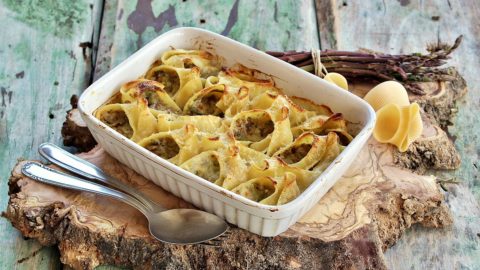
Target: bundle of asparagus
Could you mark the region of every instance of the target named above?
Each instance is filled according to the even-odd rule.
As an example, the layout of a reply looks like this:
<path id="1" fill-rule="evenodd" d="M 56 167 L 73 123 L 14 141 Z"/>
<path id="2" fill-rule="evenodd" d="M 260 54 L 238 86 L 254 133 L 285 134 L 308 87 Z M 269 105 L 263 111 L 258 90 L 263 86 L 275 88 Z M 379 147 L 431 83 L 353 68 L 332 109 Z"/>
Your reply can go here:
<path id="1" fill-rule="evenodd" d="M 340 73 L 348 79 L 375 79 L 380 81 L 395 80 L 402 82 L 407 89 L 415 94 L 422 95 L 426 93 L 416 84 L 419 82 L 440 81 L 450 81 L 455 79 L 454 73 L 454 69 L 450 67 L 440 67 L 446 64 L 446 60 L 450 59 L 450 55 L 460 44 L 463 36 L 459 36 L 452 45 L 439 42 L 427 46 L 428 54 L 417 53 L 402 55 L 395 55 L 380 53 L 364 49 L 355 52 L 347 51 L 325 50 L 320 52 L 321 64 L 330 72 Z M 267 53 L 280 59 L 310 72 L 314 72 L 314 60 L 311 52 L 307 51 L 298 52 L 294 51 L 281 52 L 267 51 Z"/>

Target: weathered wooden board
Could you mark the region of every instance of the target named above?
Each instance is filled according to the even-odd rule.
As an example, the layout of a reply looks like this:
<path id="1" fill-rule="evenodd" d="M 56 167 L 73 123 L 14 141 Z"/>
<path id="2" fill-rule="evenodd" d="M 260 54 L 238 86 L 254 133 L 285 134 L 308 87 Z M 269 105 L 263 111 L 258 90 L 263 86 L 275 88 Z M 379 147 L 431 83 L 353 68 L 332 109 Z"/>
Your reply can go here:
<path id="1" fill-rule="evenodd" d="M 397 167 L 410 167 L 411 161 L 423 162 L 424 152 L 429 152 L 431 157 L 424 165 L 437 168 L 458 167 L 456 151 L 444 131 L 433 125 L 436 121 L 424 114 L 424 135 L 409 148 L 423 151 L 409 151 L 401 155 L 407 163 L 394 161 L 399 153 L 390 146 L 378 144 L 372 139 L 350 170 L 321 201 L 318 205 L 288 232 L 276 238 L 272 241 L 254 236 L 242 230 L 234 230 L 233 239 L 241 238 L 248 243 L 255 239 L 257 247 L 236 243 L 237 250 L 242 250 L 239 254 L 252 253 L 248 258 L 243 255 L 233 257 L 210 252 L 205 257 L 199 256 L 182 261 L 183 266 L 195 268 L 206 263 L 207 267 L 214 264 L 209 258 L 215 257 L 215 265 L 220 264 L 224 268 L 247 264 L 252 267 L 291 266 L 288 261 L 264 260 L 252 250 L 275 248 L 275 254 L 280 254 L 292 249 L 303 249 L 303 255 L 289 256 L 290 260 L 303 267 L 315 266 L 321 261 L 324 268 L 337 267 L 341 268 L 353 265 L 358 268 L 371 267 L 385 267 L 382 251 L 395 243 L 407 228 L 419 221 L 425 226 L 444 226 L 450 223 L 449 215 L 439 198 L 443 198 L 431 177 L 424 177 L 406 172 Z M 94 223 L 88 222 L 88 231 L 81 234 L 93 243 L 115 242 L 118 236 L 117 231 L 126 220 L 143 219 L 138 213 L 129 212 L 121 217 L 111 211 L 118 203 L 109 203 L 105 209 L 101 208 L 103 199 L 89 196 L 90 203 L 85 203 L 85 194 L 70 196 L 71 192 L 43 185 L 39 189 L 36 183 L 20 177 L 15 170 L 11 179 L 12 187 L 11 201 L 6 215 L 24 235 L 32 235 L 44 243 L 58 243 L 63 262 L 76 267 L 108 263 L 141 267 L 149 267 L 156 264 L 174 266 L 183 252 L 191 251 L 189 247 L 179 248 L 171 252 L 171 258 L 148 254 L 126 244 L 117 251 L 104 248 L 92 255 L 92 250 L 87 248 L 79 249 L 67 243 L 78 243 L 85 240 L 77 240 L 73 231 L 77 231 L 84 222 L 77 223 L 72 207 L 79 209 L 84 220 L 101 220 Z M 113 174 L 125 180 L 126 169 L 97 148 L 82 156 L 109 168 Z M 82 122 L 71 116 L 77 110 L 71 110 L 67 117 L 68 127 L 62 135 L 74 138 L 88 132 Z M 436 99 L 429 93 L 454 92 L 453 86 L 464 86 L 460 83 L 442 83 L 436 84 L 421 84 L 427 98 Z M 136 176 L 128 178 L 127 182 L 152 195 L 153 190 L 159 190 L 154 198 L 161 198 L 164 192 L 153 184 L 145 185 L 145 180 Z M 150 243 L 150 237 L 146 233 L 134 239 L 154 250 L 169 252 L 170 246 Z M 145 258 L 141 263 L 129 260 L 114 260 L 126 248 L 136 257 Z M 352 91 L 361 96 L 373 87 L 364 83 L 351 83 Z M 131 231 L 145 231 L 145 227 L 130 224 L 122 233 L 124 241 Z M 34 220 L 47 220 L 48 227 L 37 221 L 23 226 L 25 217 L 32 221 L 31 212 L 40 213 Z M 364 249 L 366 245 L 377 252 L 356 254 L 355 252 Z M 167 196 L 163 203 L 175 204 L 179 199 Z M 321 248 L 323 252 L 312 258 L 312 248 Z M 80 140 L 72 140 L 76 146 L 81 145 L 84 149 L 88 145 Z M 69 237 L 58 233 L 68 226 L 70 232 Z M 438 101 L 438 113 L 443 112 L 442 108 L 449 105 Z M 52 222 L 50 212 L 70 214 L 57 216 Z M 195 253 L 203 254 L 202 248 L 194 247 Z M 292 245 L 292 239 L 298 239 L 297 245 Z M 344 249 L 352 252 L 342 256 Z M 49 196 L 56 189 L 56 197 Z M 28 204 L 30 200 L 41 203 Z M 366 244 L 358 246 L 358 240 Z"/>
<path id="2" fill-rule="evenodd" d="M 384 52 L 399 53 L 424 52 L 424 43 L 440 41 L 451 42 L 460 34 L 464 35 L 464 42 L 453 55 L 452 64 L 458 68 L 467 81 L 469 91 L 465 99 L 458 103 L 458 114 L 454 125 L 448 128 L 451 137 L 455 139 L 455 144 L 462 157 L 462 164 L 460 170 L 436 174 L 445 180 L 454 177 L 463 182 L 458 185 L 447 185 L 447 202 L 454 215 L 454 227 L 450 230 L 441 231 L 418 228 L 411 230 L 391 249 L 386 254 L 390 267 L 397 269 L 480 269 L 480 173 L 479 169 L 480 141 L 478 134 L 480 122 L 479 106 L 480 80 L 476 70 L 480 59 L 480 48 L 477 38 L 480 33 L 478 18 L 480 14 L 480 3 L 474 0 L 466 1 L 453 0 L 445 1 L 384 1 L 380 0 L 368 1 L 319 1 L 316 6 L 332 6 L 334 16 L 327 16 L 322 13 L 318 14 L 318 23 L 329 31 L 320 33 L 321 46 L 345 50 L 354 50 L 362 47 Z"/>
<path id="3" fill-rule="evenodd" d="M 181 26 L 199 26 L 228 35 L 246 43 L 255 44 L 260 48 L 287 49 L 307 49 L 311 47 L 318 47 L 313 0 L 299 1 L 263 1 L 259 3 L 252 1 L 163 1 L 115 1 L 107 0 L 61 1 L 49 4 L 41 1 L 17 2 L 7 0 L 0 4 L 0 22 L 9 26 L 2 31 L 0 45 L 3 64 L 0 64 L 1 107 L 0 112 L 0 143 L 1 179 L 6 179 L 17 157 L 37 158 L 36 147 L 43 141 L 60 142 L 60 126 L 71 94 L 80 92 L 89 83 L 91 60 L 97 58 L 95 78 L 104 73 L 127 57 L 142 45 L 168 29 Z M 0 268 L 10 268 L 23 258 L 28 258 L 16 267 L 28 269 L 33 265 L 38 269 L 50 269 L 52 264 L 58 265 L 56 251 L 47 248 L 37 251 L 40 247 L 35 241 L 24 242 L 5 220 L 0 219 L 0 242 L 3 248 L 0 252 Z M 90 56 L 91 51 L 88 47 L 92 45 L 95 54 L 97 30 L 101 25 L 101 35 L 97 55 Z M 84 61 L 83 49 L 78 46 L 82 42 L 92 42 L 84 44 L 86 56 Z M 1 192 L 6 192 L 6 181 L 0 184 Z M 0 200 L 4 210 L 7 196 L 2 196 Z M 129 25 L 128 19 L 133 13 L 138 15 Z M 58 112 L 62 112 L 62 117 L 57 117 Z M 21 119 L 20 112 L 25 112 Z M 51 111 L 53 119 L 49 119 Z M 103 18 L 100 22 L 103 9 Z"/>
<path id="4" fill-rule="evenodd" d="M 463 157 L 462 169 L 452 174 L 465 182 L 459 186 L 448 185 L 447 201 L 455 214 L 454 230 L 448 231 L 425 231 L 420 228 L 414 230 L 386 255 L 394 268 L 424 267 L 453 268 L 480 268 L 479 240 L 480 212 L 478 205 L 480 195 L 478 163 L 479 141 L 476 131 L 479 127 L 478 96 L 480 81 L 474 70 L 479 60 L 479 46 L 475 40 L 480 31 L 477 21 L 479 14 L 479 3 L 475 1 L 380 1 L 347 1 L 316 1 L 318 10 L 322 3 L 331 6 L 331 11 L 322 9 L 329 23 L 324 25 L 319 17 L 321 48 L 334 47 L 337 43 L 339 49 L 354 49 L 358 46 L 396 53 L 423 50 L 423 42 L 435 40 L 438 36 L 450 42 L 459 34 L 465 34 L 464 44 L 455 54 L 456 66 L 460 68 L 470 87 L 470 93 L 462 104 L 455 127 L 449 129 Z M 0 21 L 7 26 L 1 33 L 0 52 L 3 62 L 0 66 L 0 149 L 0 179 L 5 180 L 17 157 L 37 157 L 35 147 L 44 140 L 59 141 L 60 124 L 64 117 L 55 116 L 66 109 L 70 94 L 80 91 L 90 76 L 89 63 L 84 62 L 79 42 L 91 41 L 95 26 L 99 26 L 101 1 L 56 2 L 50 6 L 33 0 L 32 7 L 7 0 L 0 3 Z M 200 1 L 153 1 L 149 12 L 149 1 L 140 0 L 147 13 L 145 31 L 141 25 L 133 29 L 129 28 L 128 18 L 137 8 L 136 1 L 105 1 L 95 78 L 120 62 L 144 43 L 170 28 L 180 26 L 198 26 L 226 34 L 238 40 L 263 49 L 307 49 L 318 46 L 313 1 Z M 21 258 L 30 258 L 15 267 L 27 269 L 34 265 L 39 270 L 59 266 L 53 251 L 44 249 L 36 253 L 39 246 L 33 242 L 28 244 L 16 236 L 16 232 L 1 218 L 0 223 L 0 243 L 3 248 L 0 252 L 0 267 L 9 269 Z M 5 193 L 6 183 L 0 182 L 0 190 Z M 50 121 L 47 117 L 51 109 L 55 118 Z M 1 195 L 0 202 L 5 207 L 6 197 Z M 77 60 L 69 58 L 70 50 Z M 93 11 L 89 9 L 89 3 L 93 4 Z M 444 174 L 443 178 L 449 178 L 451 174 Z M 18 116 L 24 111 L 26 116 Z M 87 48 L 87 60 L 90 52 Z M 323 29 L 334 29 L 328 32 Z"/>
<path id="5" fill-rule="evenodd" d="M 211 0 L 197 1 L 161 1 L 155 0 L 150 3 L 148 0 L 129 1 L 119 0 L 105 0 L 97 61 L 95 67 L 94 79 L 98 78 L 158 35 L 173 28 L 183 26 L 192 26 L 201 27 L 233 38 L 237 40 L 261 49 L 284 50 L 292 49 L 303 50 L 314 48 L 318 48 L 318 37 L 313 0 L 263 1 L 251 1 L 229 0 L 215 1 Z M 149 18 L 145 20 L 138 18 L 143 12 Z"/>
<path id="6" fill-rule="evenodd" d="M 281 50 L 294 49 L 301 50 L 313 48 L 318 48 L 318 37 L 313 0 L 263 1 L 251 1 L 229 0 L 215 1 L 211 0 L 195 1 L 155 1 L 141 0 L 135 1 L 113 0 L 106 0 L 104 8 L 97 61 L 95 67 L 94 79 L 96 79 L 118 64 L 142 46 L 162 33 L 176 27 L 187 26 L 194 26 L 204 28 L 233 38 L 244 43 L 255 46 L 260 49 L 272 49 Z M 148 19 L 144 20 L 138 18 L 141 13 L 146 13 Z"/>
<path id="7" fill-rule="evenodd" d="M 379 144 L 372 139 L 357 158 L 353 166 L 312 210 L 288 231 L 276 238 L 262 238 L 236 228 L 219 250 L 206 249 L 202 246 L 176 247 L 153 241 L 147 231 L 142 217 L 137 211 L 125 209 L 120 203 L 90 194 L 70 191 L 37 183 L 19 174 L 19 165 L 13 172 L 10 181 L 11 199 L 5 215 L 23 235 L 36 238 L 43 244 L 58 244 L 63 262 L 76 268 L 90 268 L 100 264 L 112 264 L 142 268 L 149 268 L 155 266 L 197 268 L 207 267 L 224 269 L 247 265 L 255 269 L 274 267 L 293 269 L 302 267 L 315 269 L 348 268 L 385 268 L 383 251 L 395 243 L 407 228 L 416 223 L 429 227 L 443 227 L 451 224 L 450 213 L 443 202 L 443 198 L 433 177 L 417 175 L 399 167 L 394 162 L 393 146 Z M 167 205 L 185 205 L 180 199 L 168 195 L 162 190 L 106 155 L 99 147 L 81 156 L 103 167 L 107 172 L 127 182 Z M 450 156 L 455 156 L 455 150 L 440 143 L 446 138 L 444 132 L 436 130 L 428 120 L 424 119 L 425 127 L 422 137 L 417 143 L 424 141 L 433 141 L 437 143 L 425 145 L 431 152 L 450 152 Z M 361 95 L 373 86 L 355 83 L 353 91 Z M 257 250 L 267 250 L 270 256 L 263 256 Z M 125 210 L 119 213 L 114 209 L 121 207 Z M 295 254 L 290 254 L 290 250 L 300 250 Z M 122 240 L 121 245 L 117 246 L 119 236 Z M 70 136 L 79 136 L 78 131 Z M 449 163 L 447 158 L 440 163 Z M 410 153 L 412 159 L 417 153 Z M 119 256 L 126 253 L 130 256 Z M 428 83 L 423 85 L 430 88 Z"/>
<path id="8" fill-rule="evenodd" d="M 0 23 L 3 27 L 0 33 L 0 177 L 0 208 L 5 209 L 8 200 L 6 179 L 17 158 L 24 157 L 37 158 L 36 147 L 43 141 L 60 142 L 60 128 L 64 118 L 64 112 L 69 106 L 69 98 L 72 94 L 81 92 L 89 82 L 92 64 L 89 47 L 83 51 L 79 44 L 83 42 L 91 42 L 96 22 L 100 16 L 102 4 L 97 0 L 67 1 L 22 1 L 6 0 L 0 2 Z M 54 248 L 43 248 L 35 241 L 25 241 L 6 219 L 0 219 L 0 269 L 46 269 L 59 268 L 58 251 Z"/>
<path id="9" fill-rule="evenodd" d="M 302 50 L 314 48 L 318 48 L 318 37 L 313 0 L 261 1 L 222 0 L 182 1 L 171 0 L 165 1 L 156 0 L 152 1 L 146 0 L 131 1 L 119 0 L 106 0 L 100 38 L 99 59 L 96 64 L 95 79 L 125 59 L 142 46 L 162 33 L 174 28 L 184 26 L 192 26 L 204 28 L 230 37 L 260 49 L 279 50 Z"/>

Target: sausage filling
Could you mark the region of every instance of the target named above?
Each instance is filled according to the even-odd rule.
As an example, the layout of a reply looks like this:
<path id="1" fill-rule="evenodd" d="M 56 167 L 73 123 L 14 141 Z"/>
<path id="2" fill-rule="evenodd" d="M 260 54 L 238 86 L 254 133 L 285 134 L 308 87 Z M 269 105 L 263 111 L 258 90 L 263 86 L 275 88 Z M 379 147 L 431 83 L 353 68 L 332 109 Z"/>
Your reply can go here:
<path id="1" fill-rule="evenodd" d="M 164 89 L 168 94 L 172 96 L 179 90 L 180 84 L 180 80 L 177 74 L 173 72 L 168 72 L 163 70 L 161 71 L 156 72 L 153 79 L 163 84 L 164 85 Z"/>
<path id="2" fill-rule="evenodd" d="M 203 160 L 202 164 L 198 168 L 195 172 L 192 172 L 195 174 L 211 182 L 215 182 L 220 176 L 220 165 L 217 158 L 216 157 L 212 155 L 210 158 Z"/>
<path id="3" fill-rule="evenodd" d="M 178 145 L 173 138 L 169 137 L 163 137 L 165 138 L 161 138 L 146 146 L 144 147 L 159 156 L 165 159 L 169 159 L 175 156 L 179 153 L 179 147 Z"/>
<path id="4" fill-rule="evenodd" d="M 219 100 L 220 100 L 221 96 L 221 94 L 217 93 L 211 93 L 195 101 L 194 103 L 189 109 L 191 115 L 214 115 L 219 116 L 222 112 L 216 105 Z"/>
<path id="5" fill-rule="evenodd" d="M 235 126 L 234 135 L 237 140 L 249 141 L 256 142 L 260 141 L 273 132 L 274 128 L 274 124 L 268 116 L 264 115 L 263 117 L 259 118 L 248 117 L 243 119 L 237 119 L 235 122 Z"/>
<path id="6" fill-rule="evenodd" d="M 298 162 L 306 156 L 310 150 L 312 146 L 311 144 L 302 144 L 300 145 L 291 147 L 291 148 L 283 152 L 279 155 L 279 159 L 280 158 L 288 164 L 293 164 Z"/>
<path id="7" fill-rule="evenodd" d="M 128 119 L 124 111 L 111 111 L 101 115 L 101 121 L 118 132 L 124 136 L 130 139 L 133 135 L 133 130 L 129 123 Z"/>

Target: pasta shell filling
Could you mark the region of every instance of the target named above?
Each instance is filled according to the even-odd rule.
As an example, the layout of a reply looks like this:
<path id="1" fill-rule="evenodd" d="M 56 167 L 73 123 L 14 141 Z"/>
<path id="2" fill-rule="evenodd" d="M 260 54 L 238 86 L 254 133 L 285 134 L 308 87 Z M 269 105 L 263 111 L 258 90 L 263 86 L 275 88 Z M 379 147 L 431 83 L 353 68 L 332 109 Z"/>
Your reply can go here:
<path id="1" fill-rule="evenodd" d="M 164 137 L 153 140 L 143 147 L 148 150 L 165 159 L 169 159 L 177 155 L 178 154 L 180 149 L 178 145 L 172 137 Z"/>
<path id="2" fill-rule="evenodd" d="M 209 181 L 213 183 L 220 179 L 221 173 L 221 168 L 220 163 L 218 159 L 218 154 L 214 151 L 208 151 L 197 155 L 187 161 L 181 165 L 181 167 L 192 173 Z"/>
<path id="3" fill-rule="evenodd" d="M 265 112 L 259 112 L 261 113 L 246 114 L 246 117 L 236 119 L 233 124 L 233 131 L 235 139 L 242 141 L 246 141 L 257 142 L 262 140 L 274 131 L 274 124 L 269 115 Z"/>
<path id="4" fill-rule="evenodd" d="M 331 115 L 323 125 L 322 127 L 315 130 L 317 134 L 324 135 L 326 135 L 331 132 L 335 132 L 339 137 L 342 144 L 347 145 L 353 140 L 353 137 L 348 133 L 347 128 L 346 122 L 341 113 L 336 113 L 332 115 Z"/>
<path id="5" fill-rule="evenodd" d="M 213 115 L 218 116 L 224 113 L 215 105 L 219 102 L 223 95 L 223 90 L 216 89 L 216 87 L 223 88 L 223 85 L 219 85 L 217 86 L 213 86 L 214 88 L 204 90 L 200 92 L 190 100 L 187 103 L 185 107 L 184 113 L 191 115 Z"/>
<path id="6" fill-rule="evenodd" d="M 183 67 L 189 69 L 196 67 L 197 67 L 192 60 L 193 59 L 188 58 L 184 58 L 186 59 L 183 59 Z"/>
<path id="7" fill-rule="evenodd" d="M 260 178 L 255 178 L 243 183 L 232 190 L 234 192 L 245 197 L 257 202 L 269 197 L 275 192 L 275 188 L 276 182 L 272 178 L 268 177 L 258 177 Z"/>
<path id="8" fill-rule="evenodd" d="M 206 115 L 217 115 L 221 114 L 221 111 L 216 107 L 216 103 L 220 100 L 221 96 L 221 93 L 215 92 L 212 93 L 207 95 L 203 97 L 197 102 L 196 107 L 194 106 L 191 108 L 195 110 L 193 111 L 195 114 Z"/>
<path id="9" fill-rule="evenodd" d="M 173 96 L 179 89 L 180 85 L 180 79 L 177 73 L 172 70 L 160 69 L 155 71 L 154 71 L 152 75 L 149 79 L 151 79 L 161 83 L 164 85 L 164 91 L 166 91 L 169 95 Z"/>
<path id="10" fill-rule="evenodd" d="M 130 139 L 133 135 L 133 130 L 129 123 L 128 117 L 124 111 L 109 111 L 102 113 L 100 116 L 100 121 L 101 121 L 110 127 L 124 136 Z"/>
<path id="11" fill-rule="evenodd" d="M 143 96 L 147 101 L 149 109 L 150 108 L 158 110 L 162 109 L 166 109 L 166 107 L 165 105 L 156 93 L 152 91 L 146 91 Z"/>
<path id="12" fill-rule="evenodd" d="M 220 176 L 220 165 L 217 158 L 213 155 L 210 155 L 209 158 L 203 160 L 201 166 L 199 166 L 198 170 L 194 173 L 203 178 L 211 182 L 215 182 Z"/>
<path id="13" fill-rule="evenodd" d="M 293 164 L 298 162 L 304 158 L 312 148 L 312 144 L 303 143 L 299 145 L 295 145 L 284 151 L 280 154 L 277 156 L 280 158 L 286 163 L 289 164 Z"/>
<path id="14" fill-rule="evenodd" d="M 167 93 L 163 90 L 163 85 L 155 81 L 147 80 L 138 80 L 126 84 L 121 90 L 122 94 L 122 99 L 124 103 L 128 103 L 133 102 L 139 97 L 147 100 L 148 107 L 152 109 L 176 112 L 180 110 L 173 100 L 169 97 Z"/>
<path id="15" fill-rule="evenodd" d="M 147 82 L 142 82 L 138 85 L 141 95 L 141 97 L 145 98 L 147 101 L 148 107 L 154 109 L 158 110 L 162 109 L 166 109 L 168 108 L 161 98 L 158 92 L 162 91 L 162 89 L 155 85 L 153 85 Z"/>

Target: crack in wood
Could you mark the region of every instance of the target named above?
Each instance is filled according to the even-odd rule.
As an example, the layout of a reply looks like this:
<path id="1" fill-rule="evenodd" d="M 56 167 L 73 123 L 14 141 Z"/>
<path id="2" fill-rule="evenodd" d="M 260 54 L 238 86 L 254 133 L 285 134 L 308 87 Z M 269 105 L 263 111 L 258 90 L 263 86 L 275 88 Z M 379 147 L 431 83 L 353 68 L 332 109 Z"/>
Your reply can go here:
<path id="1" fill-rule="evenodd" d="M 3 87 L 0 87 L 0 88 L 2 99 L 1 105 L 4 107 L 6 107 L 8 102 L 8 105 L 10 105 L 12 101 L 13 91 L 7 91 L 7 88 Z"/>
<path id="2" fill-rule="evenodd" d="M 20 264 L 31 258 L 35 257 L 44 247 L 43 246 L 34 251 L 30 254 L 27 256 L 17 260 L 17 264 Z"/>

